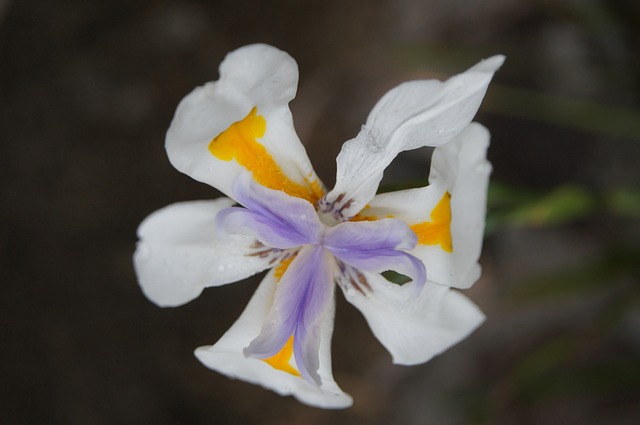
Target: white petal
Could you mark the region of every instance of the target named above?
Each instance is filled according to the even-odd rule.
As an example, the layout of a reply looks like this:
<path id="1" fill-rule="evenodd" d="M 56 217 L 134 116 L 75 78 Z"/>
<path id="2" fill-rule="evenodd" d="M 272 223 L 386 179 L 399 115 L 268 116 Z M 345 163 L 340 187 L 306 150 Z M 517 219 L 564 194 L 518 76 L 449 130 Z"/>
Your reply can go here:
<path id="1" fill-rule="evenodd" d="M 255 242 L 254 238 L 243 236 L 226 236 L 222 239 L 217 236 L 214 223 L 216 215 L 223 209 L 232 205 L 233 201 L 226 197 L 211 201 L 197 201 L 176 203 L 163 208 L 153 213 L 142 222 L 138 229 L 139 240 L 134 256 L 134 264 L 139 283 L 146 296 L 155 303 L 161 306 L 175 306 L 183 304 L 197 297 L 204 288 L 238 281 L 270 267 L 270 256 L 246 255 L 256 250 L 250 247 Z"/>
<path id="2" fill-rule="evenodd" d="M 451 232 L 454 251 L 451 255 L 453 264 L 449 274 L 455 275 L 448 280 L 444 276 L 437 282 L 461 288 L 468 288 L 480 277 L 480 267 L 478 263 L 483 243 L 486 214 L 487 195 L 491 166 L 486 157 L 490 136 L 488 130 L 478 123 L 472 123 L 455 141 L 434 151 L 430 176 L 430 185 L 443 185 L 451 194 L 451 211 L 452 215 Z M 420 256 L 424 261 L 425 256 Z"/>
<path id="3" fill-rule="evenodd" d="M 445 287 L 427 282 L 417 298 L 412 288 L 406 285 L 400 286 L 387 281 L 379 275 L 364 273 L 371 289 L 366 295 L 342 285 L 347 300 L 361 311 L 374 334 L 391 354 L 395 364 L 410 365 L 423 363 L 446 350 L 466 337 L 483 322 L 484 316 L 476 306 L 460 293 Z"/>
<path id="4" fill-rule="evenodd" d="M 266 120 L 266 133 L 255 141 L 266 149 L 267 162 L 273 159 L 286 178 L 311 190 L 311 183 L 316 182 L 316 189 L 321 186 L 307 156 L 306 152 L 295 131 L 288 103 L 295 97 L 298 79 L 297 63 L 286 53 L 268 45 L 256 44 L 240 48 L 228 54 L 220 67 L 220 79 L 196 88 L 181 101 L 166 136 L 166 147 L 171 163 L 179 170 L 197 180 L 211 185 L 234 199 L 232 185 L 238 174 L 247 169 L 255 174 L 266 161 L 260 161 L 250 164 L 240 164 L 237 159 L 222 160 L 212 154 L 208 148 L 210 142 L 234 123 L 243 120 L 255 106 L 257 114 Z M 280 187 L 270 187 L 274 189 L 284 189 Z"/>
<path id="5" fill-rule="evenodd" d="M 486 199 L 491 165 L 486 159 L 486 153 L 489 143 L 489 133 L 486 128 L 477 123 L 471 123 L 456 139 L 444 146 L 434 149 L 428 187 L 387 193 L 376 196 L 362 214 L 379 218 L 391 216 L 404 220 L 410 226 L 420 222 L 429 221 L 431 212 L 441 199 L 445 192 L 450 192 L 451 222 L 450 228 L 453 252 L 447 252 L 437 245 L 425 245 L 419 243 L 411 253 L 422 260 L 426 267 L 428 280 L 436 283 L 459 288 L 468 288 L 479 278 L 481 269 L 478 263 L 483 242 L 486 211 Z"/>
<path id="6" fill-rule="evenodd" d="M 297 376 L 274 368 L 262 360 L 244 357 L 243 350 L 252 340 L 258 336 L 272 304 L 277 283 L 271 271 L 260 285 L 242 315 L 214 346 L 204 346 L 195 350 L 196 357 L 206 366 L 232 378 L 236 378 L 260 385 L 281 395 L 292 395 L 301 402 L 317 407 L 330 408 L 348 408 L 352 403 L 351 397 L 340 389 L 333 379 L 331 367 L 330 342 L 332 334 L 335 305 L 334 301 L 322 324 L 320 348 L 319 347 L 320 366 L 318 371 L 323 384 L 318 387 Z"/>
<path id="7" fill-rule="evenodd" d="M 432 80 L 406 82 L 391 90 L 374 107 L 360 133 L 353 139 L 345 143 L 337 159 L 336 187 L 326 196 L 327 203 L 332 203 L 343 194 L 341 204 L 348 205 L 342 212 L 344 219 L 352 216 L 363 208 L 374 196 L 383 175 L 384 170 L 400 152 L 424 146 L 441 146 L 454 138 L 470 123 L 478 109 L 493 74 L 500 67 L 504 60 L 504 56 L 495 56 L 479 63 L 462 74 L 455 76 L 444 82 Z M 341 205 L 336 205 L 333 209 L 339 209 Z"/>

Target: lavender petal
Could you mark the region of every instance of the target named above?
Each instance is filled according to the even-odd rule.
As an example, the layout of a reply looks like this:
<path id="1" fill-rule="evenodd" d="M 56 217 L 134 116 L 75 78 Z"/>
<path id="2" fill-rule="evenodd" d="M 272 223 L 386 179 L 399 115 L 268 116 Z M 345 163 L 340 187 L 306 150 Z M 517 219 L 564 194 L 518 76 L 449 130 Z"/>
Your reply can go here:
<path id="1" fill-rule="evenodd" d="M 274 227 L 281 233 L 286 232 L 290 241 L 304 241 L 298 245 L 310 243 L 317 243 L 323 227 L 312 204 L 306 200 L 288 195 L 281 191 L 269 189 L 255 182 L 247 174 L 237 179 L 234 185 L 234 192 L 238 202 L 260 217 L 259 222 L 265 225 Z"/>
<path id="2" fill-rule="evenodd" d="M 307 243 L 308 241 L 306 237 L 298 232 L 292 230 L 287 224 L 273 218 L 245 208 L 235 207 L 229 207 L 219 213 L 216 218 L 216 229 L 220 235 L 229 234 L 236 234 L 253 236 L 263 244 L 269 247 L 284 249 L 298 247 Z"/>
<path id="3" fill-rule="evenodd" d="M 414 248 L 417 241 L 415 233 L 402 221 L 395 219 L 385 219 L 371 222 L 344 222 L 328 230 L 324 242 L 325 247 L 346 264 L 361 270 L 372 272 L 381 272 L 389 270 L 393 270 L 406 275 L 416 282 L 416 287 L 421 288 L 426 280 L 426 270 L 422 261 L 403 251 Z"/>
<path id="4" fill-rule="evenodd" d="M 329 252 L 317 245 L 311 245 L 303 248 L 289 266 L 278 285 L 272 306 L 260 333 L 244 351 L 246 356 L 258 358 L 267 358 L 276 354 L 291 336 L 294 335 L 294 354 L 299 372 L 305 380 L 320 385 L 318 348 L 320 343 L 320 327 L 333 299 L 334 286 L 332 280 L 333 272 L 333 260 Z"/>

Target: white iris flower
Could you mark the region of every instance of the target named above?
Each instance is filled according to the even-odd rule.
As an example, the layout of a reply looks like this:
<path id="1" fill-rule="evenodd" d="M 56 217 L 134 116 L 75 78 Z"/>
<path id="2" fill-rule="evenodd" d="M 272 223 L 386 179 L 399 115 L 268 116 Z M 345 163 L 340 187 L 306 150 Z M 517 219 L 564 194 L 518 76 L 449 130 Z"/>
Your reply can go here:
<path id="1" fill-rule="evenodd" d="M 353 399 L 339 388 L 332 376 L 330 350 L 337 285 L 351 304 L 361 311 L 376 337 L 391 353 L 394 363 L 408 365 L 423 363 L 468 336 L 485 318 L 476 306 L 453 288 L 467 288 L 480 277 L 479 259 L 484 229 L 487 186 L 491 167 L 485 157 L 490 135 L 482 125 L 471 123 L 492 77 L 505 58 L 497 55 L 444 82 L 431 80 L 406 82 L 388 92 L 375 106 L 359 134 L 344 145 L 337 159 L 336 187 L 328 192 L 317 176 L 294 129 L 288 104 L 296 94 L 298 71 L 295 61 L 286 52 L 259 43 L 241 48 L 227 55 L 220 68 L 220 79 L 195 89 L 182 100 L 165 138 L 169 160 L 180 171 L 223 192 L 227 197 L 209 201 L 182 202 L 167 206 L 146 218 L 138 229 L 139 242 L 133 259 L 139 282 L 148 299 L 161 306 L 177 306 L 195 299 L 205 288 L 235 282 L 270 269 L 237 322 L 214 345 L 197 348 L 194 355 L 207 367 L 232 377 L 252 382 L 318 407 L 341 408 L 350 406 Z M 375 195 L 385 169 L 400 152 L 425 146 L 435 147 L 427 187 Z M 411 280 L 401 285 L 385 279 L 384 271 L 395 271 Z"/>

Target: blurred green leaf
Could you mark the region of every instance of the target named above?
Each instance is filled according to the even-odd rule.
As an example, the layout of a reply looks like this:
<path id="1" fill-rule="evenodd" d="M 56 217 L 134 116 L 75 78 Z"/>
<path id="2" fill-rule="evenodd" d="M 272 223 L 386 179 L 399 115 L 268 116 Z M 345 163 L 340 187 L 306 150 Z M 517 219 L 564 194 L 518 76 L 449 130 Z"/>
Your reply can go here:
<path id="1" fill-rule="evenodd" d="M 611 192 L 607 198 L 607 205 L 609 210 L 616 215 L 629 218 L 640 219 L 640 191 L 636 191 L 627 189 L 619 189 Z"/>
<path id="2" fill-rule="evenodd" d="M 512 215 L 512 223 L 519 225 L 547 226 L 563 224 L 564 223 L 588 216 L 595 210 L 596 204 L 595 199 L 588 191 L 578 186 L 560 186 L 542 198 L 531 204 L 522 206 L 514 211 Z"/>
<path id="3" fill-rule="evenodd" d="M 638 260 L 640 256 L 640 248 L 619 248 L 614 250 L 609 250 L 604 257 L 569 270 L 564 269 L 558 272 L 519 284 L 508 295 L 515 304 L 538 302 L 542 300 L 555 298 L 559 296 L 580 293 L 605 286 L 610 286 L 612 281 L 622 276 L 640 274 L 640 264 Z"/>
<path id="4" fill-rule="evenodd" d="M 559 225 L 589 216 L 595 212 L 598 205 L 597 198 L 587 190 L 579 186 L 571 185 L 560 186 L 548 193 L 536 194 L 511 188 L 503 184 L 491 184 L 489 192 L 487 223 L 487 233 L 491 233 L 502 227 L 513 226 L 552 226 Z"/>
<path id="5" fill-rule="evenodd" d="M 489 208 L 496 207 L 501 207 L 518 205 L 536 200 L 540 196 L 536 192 L 521 188 L 517 188 L 501 182 L 492 181 L 489 187 L 487 201 Z"/>

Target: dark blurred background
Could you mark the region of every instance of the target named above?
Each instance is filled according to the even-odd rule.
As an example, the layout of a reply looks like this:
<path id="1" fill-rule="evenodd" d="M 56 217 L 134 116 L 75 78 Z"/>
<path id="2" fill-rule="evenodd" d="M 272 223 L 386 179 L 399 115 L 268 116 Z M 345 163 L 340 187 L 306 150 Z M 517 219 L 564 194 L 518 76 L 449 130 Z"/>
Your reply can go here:
<path id="1" fill-rule="evenodd" d="M 220 1 L 126 0 L 0 0 L 0 254 L 2 294 L 0 298 L 0 409 L 3 424 L 519 424 L 640 424 L 640 3 L 633 0 L 431 0 Z M 203 367 L 192 354 L 194 347 L 214 343 L 240 314 L 259 279 L 208 290 L 196 301 L 177 309 L 160 309 L 145 299 L 138 288 L 131 265 L 138 223 L 153 210 L 175 201 L 214 198 L 218 192 L 173 170 L 164 153 L 163 138 L 178 101 L 195 86 L 217 78 L 217 66 L 227 52 L 250 42 L 266 42 L 288 51 L 300 64 L 299 96 L 291 104 L 297 129 L 321 178 L 331 187 L 340 144 L 356 134 L 378 97 L 399 82 L 419 78 L 446 78 L 491 55 L 505 53 L 508 60 L 496 76 L 477 118 L 493 132 L 489 156 L 494 165 L 482 279 L 466 294 L 483 308 L 489 320 L 467 340 L 425 365 L 408 368 L 393 365 L 356 310 L 339 298 L 333 353 L 336 381 L 356 399 L 353 408 L 341 412 L 314 409 L 243 382 L 230 380 Z M 428 152 L 404 153 L 385 176 L 387 185 L 426 180 Z"/>

